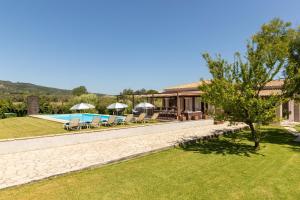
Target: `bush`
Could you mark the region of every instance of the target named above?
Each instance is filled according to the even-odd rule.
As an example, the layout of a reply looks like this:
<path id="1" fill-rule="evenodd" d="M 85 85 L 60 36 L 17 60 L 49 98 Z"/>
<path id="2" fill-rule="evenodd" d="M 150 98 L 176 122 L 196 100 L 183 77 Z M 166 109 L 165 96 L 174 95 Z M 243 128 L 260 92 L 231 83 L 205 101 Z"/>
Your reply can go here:
<path id="1" fill-rule="evenodd" d="M 17 114 L 15 113 L 4 113 L 5 118 L 17 117 Z"/>

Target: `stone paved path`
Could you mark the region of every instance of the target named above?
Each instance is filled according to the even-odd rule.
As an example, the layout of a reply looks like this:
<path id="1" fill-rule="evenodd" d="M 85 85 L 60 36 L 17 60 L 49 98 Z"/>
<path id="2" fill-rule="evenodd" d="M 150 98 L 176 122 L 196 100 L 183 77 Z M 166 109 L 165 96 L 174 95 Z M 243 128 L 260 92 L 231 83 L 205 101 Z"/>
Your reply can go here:
<path id="1" fill-rule="evenodd" d="M 293 127 L 300 124 L 299 122 L 284 122 L 280 124 L 289 132 L 295 136 L 296 136 L 295 140 L 293 141 L 297 142 L 300 142 L 300 133 Z"/>
<path id="2" fill-rule="evenodd" d="M 171 123 L 142 127 L 81 134 L 68 135 L 24 140 L 20 140 L 5 142 L 0 142 L 0 188 L 18 185 L 60 174 L 83 169 L 95 165 L 100 165 L 128 157 L 172 146 L 180 140 L 212 134 L 215 130 L 239 128 L 243 125 L 233 127 L 229 127 L 225 124 L 221 125 L 212 125 L 212 121 L 206 120 L 204 121 L 195 121 L 180 123 Z"/>

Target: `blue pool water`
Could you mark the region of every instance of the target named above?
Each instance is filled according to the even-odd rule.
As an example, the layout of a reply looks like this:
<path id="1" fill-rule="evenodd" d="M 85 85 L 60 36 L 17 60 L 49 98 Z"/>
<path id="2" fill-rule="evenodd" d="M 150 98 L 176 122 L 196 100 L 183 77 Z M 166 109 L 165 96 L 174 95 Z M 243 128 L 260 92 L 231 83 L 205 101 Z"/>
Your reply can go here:
<path id="1" fill-rule="evenodd" d="M 109 115 L 95 114 L 83 113 L 85 114 L 58 114 L 48 115 L 48 117 L 69 121 L 72 119 L 77 118 L 79 118 L 81 122 L 90 122 L 92 121 L 94 117 L 99 117 L 101 121 L 107 121 L 109 119 Z M 125 118 L 122 116 L 117 116 L 117 120 L 121 120 Z"/>

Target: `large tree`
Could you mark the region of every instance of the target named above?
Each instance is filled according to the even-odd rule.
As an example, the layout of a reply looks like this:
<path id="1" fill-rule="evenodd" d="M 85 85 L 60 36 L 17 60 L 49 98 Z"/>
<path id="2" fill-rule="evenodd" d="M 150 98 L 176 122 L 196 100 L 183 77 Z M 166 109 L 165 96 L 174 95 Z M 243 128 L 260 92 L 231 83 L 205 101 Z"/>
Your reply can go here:
<path id="1" fill-rule="evenodd" d="M 207 63 L 210 72 L 212 76 L 211 82 L 202 84 L 199 89 L 204 92 L 203 97 L 207 102 L 222 110 L 222 113 L 216 113 L 222 118 L 234 122 L 243 122 L 249 125 L 254 143 L 257 150 L 260 144 L 261 136 L 259 129 L 259 125 L 268 123 L 274 120 L 277 106 L 281 104 L 285 99 L 283 95 L 276 93 L 267 96 L 262 96 L 262 91 L 265 87 L 267 83 L 277 78 L 287 66 L 287 61 L 291 37 L 293 34 L 293 29 L 290 28 L 290 23 L 286 23 L 278 19 L 275 19 L 270 22 L 262 26 L 260 31 L 253 35 L 248 42 L 244 58 L 238 53 L 235 54 L 235 61 L 230 63 L 223 59 L 218 55 L 215 59 L 206 53 L 203 56 Z"/>
<path id="2" fill-rule="evenodd" d="M 72 90 L 72 94 L 75 96 L 79 96 L 85 94 L 89 93 L 88 92 L 85 86 L 80 86 L 78 87 L 77 87 L 73 89 Z"/>
<path id="3" fill-rule="evenodd" d="M 294 36 L 290 45 L 289 56 L 289 63 L 285 71 L 286 78 L 285 87 L 285 92 L 286 96 L 292 98 L 297 96 L 299 100 L 300 88 L 300 27 L 297 32 L 296 30 Z"/>

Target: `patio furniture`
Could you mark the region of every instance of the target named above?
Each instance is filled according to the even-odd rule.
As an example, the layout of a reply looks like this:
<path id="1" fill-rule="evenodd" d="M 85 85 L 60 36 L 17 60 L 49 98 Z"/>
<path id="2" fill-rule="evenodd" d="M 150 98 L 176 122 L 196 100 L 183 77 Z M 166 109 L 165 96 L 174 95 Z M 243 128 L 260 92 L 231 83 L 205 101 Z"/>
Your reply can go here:
<path id="1" fill-rule="evenodd" d="M 107 109 L 110 110 L 114 110 L 117 112 L 112 112 L 117 115 L 118 115 L 119 112 L 121 111 L 121 112 L 125 110 L 126 107 L 127 109 L 128 105 L 121 103 L 117 103 L 119 102 L 111 104 L 108 106 L 107 105 Z"/>
<path id="2" fill-rule="evenodd" d="M 134 110 L 140 111 L 140 113 L 142 112 L 146 113 L 146 116 L 149 110 L 152 114 L 153 112 L 153 111 L 155 107 L 155 106 L 149 103 L 145 102 L 141 103 L 140 103 L 134 107 Z M 141 111 L 142 110 L 144 111 Z"/>
<path id="3" fill-rule="evenodd" d="M 151 118 L 145 119 L 145 122 L 152 122 L 156 121 L 159 115 L 159 113 L 154 113 Z"/>
<path id="4" fill-rule="evenodd" d="M 115 125 L 116 117 L 115 115 L 111 115 L 108 120 L 109 121 L 106 121 L 102 122 L 102 125 L 107 126 L 111 126 Z"/>
<path id="5" fill-rule="evenodd" d="M 80 120 L 79 118 L 74 118 L 72 119 L 68 122 L 64 124 L 64 128 L 68 130 L 72 130 L 75 129 L 79 130 L 81 129 Z"/>
<path id="6" fill-rule="evenodd" d="M 88 126 L 91 128 L 99 127 L 100 125 L 100 118 L 98 117 L 94 117 L 92 121 L 88 123 Z"/>
<path id="7" fill-rule="evenodd" d="M 180 115 L 179 118 L 180 121 L 186 121 L 186 116 L 184 115 Z"/>
<path id="8" fill-rule="evenodd" d="M 200 111 L 185 111 L 182 113 L 186 118 L 187 120 L 191 120 L 194 119 L 194 120 L 196 119 L 200 119 L 202 114 L 202 112 Z"/>
<path id="9" fill-rule="evenodd" d="M 134 122 L 137 123 L 144 123 L 145 121 L 145 119 L 146 113 L 142 113 L 136 118 L 135 118 Z"/>
<path id="10" fill-rule="evenodd" d="M 122 121 L 117 124 L 124 124 L 122 125 L 127 124 L 129 124 L 133 119 L 133 114 L 128 114 L 130 115 L 127 115 L 125 119 Z"/>
<path id="11" fill-rule="evenodd" d="M 158 117 L 159 119 L 168 120 L 172 120 L 176 119 L 177 116 L 175 111 L 173 110 L 163 110 L 159 112 L 159 116 Z"/>

